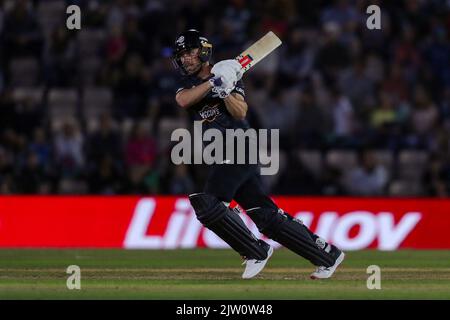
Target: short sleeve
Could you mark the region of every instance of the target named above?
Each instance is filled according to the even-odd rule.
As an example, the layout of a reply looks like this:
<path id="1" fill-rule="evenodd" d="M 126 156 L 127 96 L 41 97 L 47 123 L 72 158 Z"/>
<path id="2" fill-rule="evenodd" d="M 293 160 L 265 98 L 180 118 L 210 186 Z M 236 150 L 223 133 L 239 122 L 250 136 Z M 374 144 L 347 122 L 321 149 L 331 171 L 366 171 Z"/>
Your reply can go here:
<path id="1" fill-rule="evenodd" d="M 175 93 L 175 95 L 179 93 L 181 91 L 185 89 L 190 89 L 192 86 L 186 78 L 187 77 L 183 77 L 182 79 L 178 81 L 177 85 L 177 89 Z"/>

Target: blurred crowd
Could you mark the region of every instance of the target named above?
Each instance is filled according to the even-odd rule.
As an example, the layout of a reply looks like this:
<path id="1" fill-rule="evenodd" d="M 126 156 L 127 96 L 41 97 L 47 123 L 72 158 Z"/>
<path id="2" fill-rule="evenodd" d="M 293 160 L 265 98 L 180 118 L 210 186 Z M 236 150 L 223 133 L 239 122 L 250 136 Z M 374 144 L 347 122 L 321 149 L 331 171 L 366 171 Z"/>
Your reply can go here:
<path id="1" fill-rule="evenodd" d="M 208 170 L 203 166 L 174 166 L 170 160 L 170 134 L 173 129 L 193 125 L 187 113 L 176 106 L 174 95 L 180 78 L 170 62 L 172 44 L 178 33 L 190 28 L 197 28 L 214 44 L 213 59 L 217 61 L 233 57 L 271 29 L 283 40 L 283 45 L 245 76 L 244 81 L 249 109 L 248 119 L 254 128 L 280 128 L 281 166 L 279 175 L 263 177 L 267 190 L 273 194 L 386 196 L 428 196 L 445 197 L 450 194 L 450 2 L 445 0 L 367 1 L 363 0 L 307 1 L 283 0 L 176 1 L 150 0 L 74 0 L 0 0 L 0 194 L 183 194 L 200 190 Z M 66 7 L 75 3 L 81 7 L 81 30 L 67 30 L 66 25 Z M 381 8 L 381 30 L 368 30 L 366 8 L 373 3 Z"/>

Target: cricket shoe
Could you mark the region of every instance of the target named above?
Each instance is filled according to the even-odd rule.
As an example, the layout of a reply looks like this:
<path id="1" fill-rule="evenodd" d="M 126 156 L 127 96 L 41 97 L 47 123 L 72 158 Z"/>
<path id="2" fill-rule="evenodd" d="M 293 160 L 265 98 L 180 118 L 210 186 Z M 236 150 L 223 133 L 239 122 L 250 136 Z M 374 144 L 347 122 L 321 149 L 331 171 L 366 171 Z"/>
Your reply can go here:
<path id="1" fill-rule="evenodd" d="M 330 253 L 331 254 L 336 257 L 335 264 L 329 267 L 321 266 L 317 267 L 316 271 L 311 274 L 311 279 L 323 279 L 330 278 L 333 274 L 338 266 L 341 264 L 344 259 L 345 255 L 344 252 L 343 252 L 333 245 L 332 244 L 332 249 Z"/>
<path id="2" fill-rule="evenodd" d="M 267 258 L 263 260 L 249 259 L 247 259 L 242 263 L 246 265 L 245 270 L 242 276 L 243 279 L 248 279 L 252 278 L 262 271 L 270 257 L 272 256 L 274 250 L 273 249 L 270 245 L 268 245 L 268 249 Z"/>

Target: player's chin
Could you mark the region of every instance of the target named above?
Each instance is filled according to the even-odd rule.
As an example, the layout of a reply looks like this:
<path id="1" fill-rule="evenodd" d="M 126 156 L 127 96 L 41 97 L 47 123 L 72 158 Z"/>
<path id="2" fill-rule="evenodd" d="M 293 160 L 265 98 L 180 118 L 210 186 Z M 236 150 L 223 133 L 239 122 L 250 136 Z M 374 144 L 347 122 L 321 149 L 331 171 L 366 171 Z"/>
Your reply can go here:
<path id="1" fill-rule="evenodd" d="M 201 68 L 201 64 L 195 66 L 191 66 L 185 67 L 185 69 L 189 75 L 192 75 L 198 72 Z"/>

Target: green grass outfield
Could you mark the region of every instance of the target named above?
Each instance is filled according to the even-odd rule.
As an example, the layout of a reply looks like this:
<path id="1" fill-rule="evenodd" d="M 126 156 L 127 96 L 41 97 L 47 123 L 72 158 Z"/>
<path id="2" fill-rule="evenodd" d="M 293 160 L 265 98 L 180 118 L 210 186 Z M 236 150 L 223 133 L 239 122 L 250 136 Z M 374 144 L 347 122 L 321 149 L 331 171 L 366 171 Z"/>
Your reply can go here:
<path id="1" fill-rule="evenodd" d="M 450 251 L 410 251 L 382 252 L 369 250 L 356 252 L 348 252 L 344 262 L 331 279 L 323 280 L 310 280 L 309 275 L 314 269 L 307 261 L 284 249 L 276 250 L 263 272 L 252 280 L 241 280 L 243 269 L 239 256 L 230 250 L 197 249 L 160 251 L 146 250 L 0 250 L 0 299 L 450 299 Z M 78 265 L 81 269 L 81 290 L 68 290 L 66 286 L 67 275 L 66 268 L 70 265 Z M 365 272 L 369 265 L 378 265 L 381 269 L 381 290 L 368 290 L 365 284 L 369 275 Z"/>

